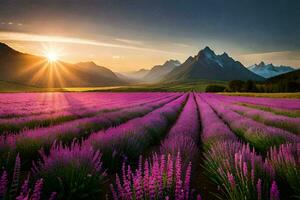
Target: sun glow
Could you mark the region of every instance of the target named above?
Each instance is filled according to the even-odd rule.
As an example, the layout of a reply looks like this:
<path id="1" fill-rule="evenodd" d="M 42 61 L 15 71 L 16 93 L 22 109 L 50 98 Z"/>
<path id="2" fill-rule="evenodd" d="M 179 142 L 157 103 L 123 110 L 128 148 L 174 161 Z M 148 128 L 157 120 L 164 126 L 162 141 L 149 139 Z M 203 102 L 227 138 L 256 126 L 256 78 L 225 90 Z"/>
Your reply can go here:
<path id="1" fill-rule="evenodd" d="M 46 56 L 49 62 L 56 62 L 58 59 L 58 55 L 54 52 L 48 52 L 47 51 Z"/>

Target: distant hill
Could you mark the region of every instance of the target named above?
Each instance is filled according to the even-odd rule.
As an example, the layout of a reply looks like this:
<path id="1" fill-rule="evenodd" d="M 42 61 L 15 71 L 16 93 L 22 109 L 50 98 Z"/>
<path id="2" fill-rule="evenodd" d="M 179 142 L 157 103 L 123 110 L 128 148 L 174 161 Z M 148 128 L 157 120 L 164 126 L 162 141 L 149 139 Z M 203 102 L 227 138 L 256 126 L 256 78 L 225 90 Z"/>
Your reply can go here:
<path id="1" fill-rule="evenodd" d="M 137 71 L 123 72 L 118 72 L 118 74 L 117 75 L 122 77 L 125 78 L 129 79 L 138 80 L 144 77 L 150 70 L 146 69 L 141 69 Z"/>
<path id="2" fill-rule="evenodd" d="M 49 63 L 46 58 L 22 53 L 15 50 L 3 43 L 0 43 L 0 80 L 41 87 L 80 87 L 103 86 L 112 86 L 125 84 L 125 82 L 119 78 L 110 70 L 105 67 L 99 66 L 92 62 L 88 62 L 73 64 L 58 61 L 54 63 Z"/>
<path id="3" fill-rule="evenodd" d="M 259 75 L 265 78 L 269 78 L 275 76 L 289 72 L 294 71 L 295 69 L 289 66 L 275 66 L 271 63 L 272 64 L 266 64 L 263 62 L 261 62 L 261 63 L 253 65 L 248 68 L 250 70 L 258 75 Z"/>
<path id="4" fill-rule="evenodd" d="M 153 82 L 157 82 L 161 81 L 164 77 L 166 75 L 173 70 L 181 65 L 181 64 L 179 61 L 175 60 L 168 60 L 162 65 L 157 65 L 152 68 L 143 78 L 143 81 Z"/>
<path id="5" fill-rule="evenodd" d="M 13 82 L 4 81 L 0 80 L 0 92 L 18 92 L 22 91 L 22 92 L 26 91 L 28 92 L 37 91 L 41 91 L 41 88 L 27 85 L 15 83 Z"/>
<path id="6" fill-rule="evenodd" d="M 224 81 L 237 80 L 237 79 L 242 80 L 249 80 L 262 81 L 265 79 L 262 77 L 257 75 L 246 68 L 240 62 L 236 61 L 230 57 L 225 53 L 221 55 L 216 55 L 208 46 L 202 50 L 197 55 L 193 57 L 189 57 L 183 64 L 169 73 L 164 77 L 164 81 L 174 81 L 179 80 L 177 81 L 197 80 L 201 79 L 210 80 L 220 80 Z"/>
<path id="7" fill-rule="evenodd" d="M 300 69 L 297 69 L 297 70 L 276 76 L 273 77 L 266 80 L 266 82 L 275 83 L 283 81 L 292 81 L 300 83 Z"/>

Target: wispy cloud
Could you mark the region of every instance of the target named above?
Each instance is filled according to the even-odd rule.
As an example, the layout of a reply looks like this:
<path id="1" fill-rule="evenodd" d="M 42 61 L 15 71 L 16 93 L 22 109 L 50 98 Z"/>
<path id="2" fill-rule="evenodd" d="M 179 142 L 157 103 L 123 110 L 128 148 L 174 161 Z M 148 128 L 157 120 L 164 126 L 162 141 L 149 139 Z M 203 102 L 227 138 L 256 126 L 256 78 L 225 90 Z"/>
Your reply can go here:
<path id="1" fill-rule="evenodd" d="M 136 40 L 132 40 L 120 38 L 116 38 L 115 40 L 119 42 L 120 42 L 133 45 L 143 45 L 144 43 L 144 42 Z"/>
<path id="2" fill-rule="evenodd" d="M 251 65 L 255 63 L 258 63 L 262 61 L 269 63 L 273 63 L 277 65 L 290 65 L 296 67 L 300 67 L 300 52 L 298 51 L 280 51 L 278 52 L 269 52 L 257 53 L 240 55 L 236 56 L 236 58 L 246 65 Z"/>
<path id="3" fill-rule="evenodd" d="M 113 59 L 122 59 L 124 57 L 117 55 L 112 56 Z"/>
<path id="4" fill-rule="evenodd" d="M 186 48 L 191 46 L 186 44 L 180 43 L 174 43 L 172 44 L 179 47 L 183 47 Z"/>
<path id="5" fill-rule="evenodd" d="M 139 47 L 132 45 L 124 45 L 116 44 L 108 42 L 103 42 L 95 40 L 83 39 L 84 38 L 68 37 L 58 36 L 42 35 L 25 33 L 17 32 L 1 32 L 0 30 L 0 40 L 3 41 L 19 41 L 40 42 L 44 42 L 63 43 L 76 44 L 89 45 L 106 47 L 115 48 L 119 48 L 131 50 L 141 51 L 145 51 L 149 52 L 166 54 L 179 55 L 183 55 L 182 53 L 157 49 L 144 47 Z"/>
<path id="6" fill-rule="evenodd" d="M 0 24 L 6 26 L 23 26 L 23 23 L 17 22 L 7 21 L 9 22 L 4 21 L 3 20 Z"/>

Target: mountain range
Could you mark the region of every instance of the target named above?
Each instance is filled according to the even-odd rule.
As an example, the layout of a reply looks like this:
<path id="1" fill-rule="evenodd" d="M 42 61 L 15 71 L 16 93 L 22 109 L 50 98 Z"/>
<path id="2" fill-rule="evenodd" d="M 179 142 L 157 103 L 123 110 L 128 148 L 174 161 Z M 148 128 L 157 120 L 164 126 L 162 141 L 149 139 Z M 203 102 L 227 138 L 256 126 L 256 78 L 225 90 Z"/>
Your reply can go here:
<path id="1" fill-rule="evenodd" d="M 227 53 L 223 53 L 222 55 L 216 55 L 209 47 L 205 47 L 204 49 L 200 51 L 197 55 L 193 57 L 189 57 L 183 64 L 167 74 L 164 78 L 165 81 L 179 81 L 177 80 L 185 81 L 198 79 L 213 80 L 219 80 L 226 81 L 239 79 L 240 80 L 248 80 L 263 81 L 264 78 L 254 73 L 249 70 L 239 62 L 234 60 L 233 58 L 229 57 Z"/>
<path id="2" fill-rule="evenodd" d="M 74 64 L 59 61 L 50 63 L 46 58 L 19 52 L 11 48 L 4 43 L 0 43 L 0 81 L 8 81 L 20 84 L 42 87 L 84 87 L 126 85 L 130 83 L 153 82 L 166 82 L 204 80 L 224 81 L 237 80 L 247 80 L 262 81 L 271 76 L 295 70 L 287 66 L 276 66 L 269 64 L 262 63 L 247 68 L 238 61 L 235 60 L 226 53 L 217 56 L 208 46 L 198 52 L 196 56 L 191 56 L 182 64 L 176 60 L 167 60 L 164 64 L 155 66 L 150 69 L 142 69 L 134 72 L 124 73 L 120 73 L 114 72 L 104 66 L 99 66 L 93 62 L 81 62 Z"/>
<path id="3" fill-rule="evenodd" d="M 124 75 L 122 76 L 130 79 L 134 79 L 138 80 L 143 78 L 143 77 L 147 75 L 147 73 L 151 70 L 147 69 L 142 69 L 144 68 L 140 69 L 136 71 L 132 71 L 119 73 L 119 75 Z"/>
<path id="4" fill-rule="evenodd" d="M 168 60 L 162 65 L 157 65 L 152 68 L 143 78 L 143 81 L 152 82 L 158 82 L 164 79 L 165 76 L 172 71 L 181 65 L 181 63 L 177 60 Z"/>
<path id="5" fill-rule="evenodd" d="M 257 74 L 265 78 L 269 78 L 282 74 L 289 72 L 296 70 L 295 69 L 289 66 L 275 66 L 271 63 L 272 64 L 265 64 L 264 62 L 260 62 L 262 63 L 251 65 L 248 69 Z"/>
<path id="6" fill-rule="evenodd" d="M 12 81 L 16 83 L 42 87 L 78 87 L 97 86 L 101 86 L 124 85 L 126 82 L 117 77 L 110 69 L 100 66 L 99 66 L 92 62 L 81 62 L 76 64 L 72 64 L 60 61 L 53 63 L 51 63 L 43 57 L 22 53 L 15 50 L 3 43 L 0 43 L 0 80 L 5 81 Z"/>

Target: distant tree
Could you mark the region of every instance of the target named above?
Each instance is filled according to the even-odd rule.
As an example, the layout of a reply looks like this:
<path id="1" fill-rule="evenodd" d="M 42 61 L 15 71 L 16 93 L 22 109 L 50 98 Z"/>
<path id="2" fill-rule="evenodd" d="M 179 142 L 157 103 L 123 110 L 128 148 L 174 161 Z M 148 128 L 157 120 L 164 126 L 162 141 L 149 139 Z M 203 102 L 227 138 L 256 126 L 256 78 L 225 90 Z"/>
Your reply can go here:
<path id="1" fill-rule="evenodd" d="M 225 86 L 221 85 L 208 85 L 206 88 L 206 92 L 225 92 L 223 91 L 227 88 Z"/>
<path id="2" fill-rule="evenodd" d="M 298 83 L 295 81 L 288 81 L 284 84 L 286 84 L 285 87 L 285 92 L 299 92 L 300 90 L 300 83 Z"/>
<path id="3" fill-rule="evenodd" d="M 244 81 L 238 80 L 232 80 L 234 81 L 230 81 L 228 85 L 230 91 L 235 92 L 242 92 L 244 87 L 244 83 L 245 85 Z"/>
<path id="4" fill-rule="evenodd" d="M 246 92 L 256 92 L 257 91 L 256 84 L 251 80 L 249 80 L 245 82 L 244 85 L 243 91 Z"/>
<path id="5" fill-rule="evenodd" d="M 296 81 L 292 80 L 282 80 L 276 83 L 266 83 L 257 85 L 256 88 L 258 92 L 264 92 L 269 93 L 282 92 L 280 93 L 287 92 L 300 92 L 300 83 Z"/>

